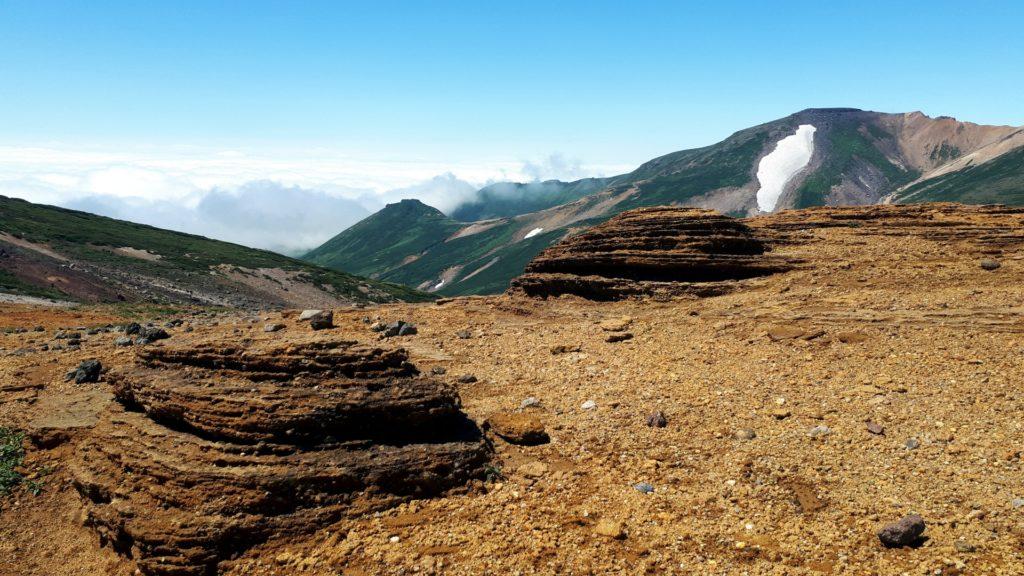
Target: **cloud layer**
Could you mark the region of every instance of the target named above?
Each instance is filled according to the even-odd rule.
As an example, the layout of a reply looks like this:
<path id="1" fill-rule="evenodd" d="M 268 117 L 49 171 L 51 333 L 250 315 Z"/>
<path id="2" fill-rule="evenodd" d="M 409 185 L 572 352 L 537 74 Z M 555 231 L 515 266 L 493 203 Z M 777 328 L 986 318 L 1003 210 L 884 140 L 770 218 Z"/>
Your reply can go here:
<path id="1" fill-rule="evenodd" d="M 242 151 L 192 147 L 171 147 L 132 150 L 53 146 L 0 146 L 0 194 L 56 205 L 296 255 L 314 247 L 388 203 L 414 197 L 447 213 L 453 210 L 484 185 L 498 181 L 531 181 L 553 178 L 569 180 L 601 173 L 616 173 L 627 170 L 626 166 L 594 167 L 554 154 L 539 161 L 439 162 L 357 157 L 326 149 Z"/>

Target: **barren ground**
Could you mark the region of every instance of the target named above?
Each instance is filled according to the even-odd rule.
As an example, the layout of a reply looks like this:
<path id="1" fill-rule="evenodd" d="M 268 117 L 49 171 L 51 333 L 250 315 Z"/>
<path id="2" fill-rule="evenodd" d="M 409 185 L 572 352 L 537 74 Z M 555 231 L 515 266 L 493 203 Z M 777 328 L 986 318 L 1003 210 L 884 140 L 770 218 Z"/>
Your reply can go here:
<path id="1" fill-rule="evenodd" d="M 471 493 L 415 502 L 381 514 L 347 520 L 300 539 L 271 541 L 244 554 L 225 569 L 240 574 L 1024 574 L 1024 506 L 1013 507 L 1024 491 L 1021 377 L 1024 373 L 1024 251 L 1011 246 L 998 254 L 986 254 L 972 241 L 864 234 L 853 228 L 824 228 L 811 231 L 806 243 L 780 247 L 779 254 L 810 259 L 811 267 L 745 282 L 736 292 L 715 298 L 599 303 L 572 298 L 536 300 L 503 296 L 336 312 L 332 335 L 375 342 L 365 318 L 413 321 L 420 333 L 381 344 L 406 347 L 421 371 L 444 366 L 449 381 L 470 373 L 479 381 L 458 386 L 466 412 L 479 423 L 498 411 L 516 411 L 526 397 L 536 397 L 551 443 L 523 448 L 494 438 L 496 477 Z M 33 420 L 59 411 L 75 422 L 69 441 L 52 448 L 28 447 L 28 468 L 53 467 L 38 497 L 21 490 L 0 500 L 0 574 L 57 576 L 134 573 L 132 561 L 102 546 L 83 520 L 83 509 L 65 466 L 80 443 L 90 442 L 90 417 L 100 417 L 109 397 L 86 393 L 109 385 L 64 383 L 64 372 L 90 357 L 112 367 L 130 360 L 133 350 L 113 347 L 114 333 L 87 336 L 80 351 L 39 351 L 56 329 L 119 322 L 106 309 L 48 309 L 1 305 L 0 326 L 47 329 L 0 336 L 0 425 L 29 429 Z M 264 334 L 263 323 L 281 321 L 280 314 L 184 315 L 195 331 L 171 330 L 175 344 L 195 338 L 308 340 L 309 329 L 289 318 L 283 331 Z M 879 527 L 914 511 L 925 517 L 927 539 L 918 548 L 886 549 L 874 534 Z M 599 322 L 628 316 L 633 339 L 609 344 Z M 601 519 L 622 523 L 624 538 L 614 540 L 597 533 Z M 647 427 L 646 416 L 659 409 L 667 416 L 666 428 Z M 979 260 L 988 255 L 1003 262 L 995 272 L 980 269 Z M 580 352 L 551 353 L 558 345 L 580 346 Z M 642 481 L 654 486 L 649 495 L 633 487 Z M 882 435 L 867 431 L 868 421 L 884 427 Z M 829 431 L 812 438 L 816 426 Z"/>

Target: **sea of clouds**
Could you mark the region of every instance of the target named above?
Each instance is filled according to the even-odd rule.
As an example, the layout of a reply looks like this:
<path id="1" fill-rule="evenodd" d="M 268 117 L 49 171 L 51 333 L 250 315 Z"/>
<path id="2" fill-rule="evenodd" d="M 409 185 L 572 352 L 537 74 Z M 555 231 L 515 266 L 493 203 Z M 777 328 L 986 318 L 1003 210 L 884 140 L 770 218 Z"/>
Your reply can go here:
<path id="1" fill-rule="evenodd" d="M 302 254 L 391 202 L 413 197 L 448 213 L 485 185 L 501 181 L 568 180 L 627 171 L 625 166 L 589 166 L 556 153 L 539 160 L 494 161 L 451 163 L 383 158 L 362 158 L 323 149 L 259 152 L 191 147 L 166 147 L 158 149 L 91 148 L 51 145 L 43 146 L 0 146 L 0 194 L 46 204 L 51 204 L 294 255 Z"/>

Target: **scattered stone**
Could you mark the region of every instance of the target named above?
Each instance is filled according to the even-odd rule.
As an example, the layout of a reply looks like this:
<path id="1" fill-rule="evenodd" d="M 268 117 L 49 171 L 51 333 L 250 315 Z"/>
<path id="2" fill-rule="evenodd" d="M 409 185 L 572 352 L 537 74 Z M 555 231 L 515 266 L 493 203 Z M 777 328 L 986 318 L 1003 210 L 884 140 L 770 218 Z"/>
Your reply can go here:
<path id="1" fill-rule="evenodd" d="M 446 368 L 445 368 L 441 366 L 435 366 L 431 368 L 431 374 L 437 376 L 443 375 L 447 372 Z"/>
<path id="2" fill-rule="evenodd" d="M 102 366 L 97 359 L 83 361 L 74 372 L 74 382 L 78 384 L 98 382 Z"/>
<path id="3" fill-rule="evenodd" d="M 1016 498 L 1011 501 L 1011 506 L 1016 509 L 1018 509 L 1024 507 L 1024 498 Z"/>
<path id="4" fill-rule="evenodd" d="M 552 355 L 556 355 L 568 353 L 579 352 L 581 351 L 581 345 L 557 345 L 551 347 L 550 351 Z"/>
<path id="5" fill-rule="evenodd" d="M 583 410 L 594 410 L 597 406 L 595 401 L 591 400 L 587 400 L 579 407 Z"/>
<path id="6" fill-rule="evenodd" d="M 655 490 L 653 485 L 649 483 L 645 482 L 641 482 L 634 485 L 634 488 L 638 491 L 644 494 L 649 494 L 654 492 Z"/>
<path id="7" fill-rule="evenodd" d="M 980 267 L 985 270 L 989 271 L 993 271 L 998 269 L 1001 267 L 1001 263 L 996 260 L 988 258 L 980 260 Z"/>
<path id="8" fill-rule="evenodd" d="M 788 408 L 779 408 L 773 409 L 771 413 L 773 417 L 779 420 L 786 419 L 791 415 L 791 412 Z"/>
<path id="9" fill-rule="evenodd" d="M 314 330 L 320 330 L 334 328 L 333 319 L 333 311 L 327 310 L 329 311 L 321 311 L 311 316 L 309 320 L 310 327 Z"/>
<path id="10" fill-rule="evenodd" d="M 124 327 L 124 333 L 128 335 L 135 335 L 139 334 L 142 328 L 140 324 L 136 322 L 132 322 Z"/>
<path id="11" fill-rule="evenodd" d="M 269 323 L 264 325 L 264 332 L 273 333 L 281 330 L 285 328 L 285 325 L 281 323 Z"/>
<path id="12" fill-rule="evenodd" d="M 151 342 L 169 338 L 169 334 L 164 329 L 155 327 L 144 327 L 139 331 L 139 336 Z"/>
<path id="13" fill-rule="evenodd" d="M 599 326 L 602 330 L 610 332 L 621 332 L 626 330 L 632 323 L 632 317 L 624 316 L 619 318 L 607 319 L 601 322 Z"/>
<path id="14" fill-rule="evenodd" d="M 383 332 L 387 327 L 386 323 L 379 321 L 373 322 L 370 327 L 370 330 L 374 332 Z"/>
<path id="15" fill-rule="evenodd" d="M 752 440 L 756 438 L 756 434 L 754 430 L 747 428 L 736 430 L 733 434 L 733 438 L 739 440 L 748 441 Z"/>
<path id="16" fill-rule="evenodd" d="M 957 551 L 961 553 L 972 553 L 977 551 L 977 547 L 973 544 L 964 540 L 959 540 L 959 539 L 954 542 L 954 546 Z"/>
<path id="17" fill-rule="evenodd" d="M 132 339 L 125 336 L 121 336 L 116 338 L 114 342 L 114 346 L 122 347 L 131 346 L 133 343 Z"/>
<path id="18" fill-rule="evenodd" d="M 915 450 L 920 447 L 920 441 L 915 438 L 909 438 L 904 445 L 907 450 Z"/>
<path id="19" fill-rule="evenodd" d="M 464 384 L 468 384 L 477 382 L 478 380 L 474 375 L 470 374 L 465 374 L 458 377 L 457 382 Z"/>
<path id="20" fill-rule="evenodd" d="M 885 430 L 883 426 L 872 421 L 866 423 L 866 428 L 869 433 L 876 435 L 884 435 Z"/>
<path id="21" fill-rule="evenodd" d="M 315 309 L 306 309 L 301 312 L 298 318 L 298 322 L 307 321 L 318 315 L 323 313 L 323 310 Z"/>
<path id="22" fill-rule="evenodd" d="M 667 419 L 662 411 L 656 411 L 647 416 L 646 421 L 647 426 L 657 428 L 663 428 L 667 426 Z"/>
<path id="23" fill-rule="evenodd" d="M 484 426 L 492 431 L 498 436 L 510 443 L 520 445 L 535 445 L 547 443 L 550 439 L 541 420 L 535 415 L 523 413 L 504 412 L 490 416 L 485 422 Z"/>
<path id="24" fill-rule="evenodd" d="M 621 539 L 625 538 L 625 533 L 621 522 L 610 519 L 601 519 L 596 523 L 595 531 L 598 535 L 612 539 Z"/>
<path id="25" fill-rule="evenodd" d="M 611 343 L 616 343 L 632 339 L 634 334 L 627 332 L 621 332 L 617 333 L 609 334 L 606 338 L 606 342 Z"/>
<path id="26" fill-rule="evenodd" d="M 549 469 L 548 465 L 539 461 L 532 461 L 519 467 L 518 471 L 525 476 L 531 478 L 537 478 L 546 474 Z"/>
<path id="27" fill-rule="evenodd" d="M 418 331 L 415 325 L 401 320 L 387 324 L 383 332 L 384 337 L 390 337 L 412 335 L 417 334 Z"/>
<path id="28" fill-rule="evenodd" d="M 523 400 L 520 404 L 520 409 L 525 409 L 529 408 L 540 407 L 541 403 L 536 397 L 531 396 Z"/>
<path id="29" fill-rule="evenodd" d="M 920 539 L 926 528 L 923 518 L 919 515 L 911 514 L 894 523 L 888 525 L 879 530 L 877 535 L 883 545 L 890 548 L 909 546 L 914 544 Z"/>
<path id="30" fill-rule="evenodd" d="M 33 329 L 34 332 L 44 332 L 45 330 L 46 329 L 42 326 L 35 326 Z"/>
<path id="31" fill-rule="evenodd" d="M 456 334 L 458 338 L 463 339 L 469 339 L 473 336 L 469 330 L 459 330 Z"/>
<path id="32" fill-rule="evenodd" d="M 827 426 L 823 425 L 819 425 L 814 427 L 808 432 L 808 436 L 812 438 L 816 438 L 823 437 L 829 435 L 833 431 Z"/>

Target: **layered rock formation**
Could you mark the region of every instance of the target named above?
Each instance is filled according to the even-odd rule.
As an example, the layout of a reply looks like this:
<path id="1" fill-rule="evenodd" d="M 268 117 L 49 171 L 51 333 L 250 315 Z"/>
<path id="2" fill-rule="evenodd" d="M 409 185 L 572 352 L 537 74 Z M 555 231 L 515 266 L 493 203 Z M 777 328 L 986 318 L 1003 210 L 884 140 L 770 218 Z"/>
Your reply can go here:
<path id="1" fill-rule="evenodd" d="M 348 340 L 248 347 L 211 342 L 188 347 L 145 349 L 134 366 L 110 374 L 121 409 L 114 410 L 95 428 L 96 441 L 83 448 L 73 470 L 76 486 L 87 502 L 89 521 L 104 541 L 135 557 L 146 574 L 196 575 L 217 573 L 218 565 L 270 536 L 311 532 L 343 517 L 386 507 L 408 498 L 435 495 L 481 476 L 490 451 L 476 426 L 461 413 L 458 394 L 446 384 L 420 376 L 403 351 L 364 347 Z"/>
<path id="2" fill-rule="evenodd" d="M 738 281 L 791 269 L 798 262 L 769 254 L 769 244 L 764 236 L 755 234 L 743 221 L 708 210 L 685 208 L 660 207 L 628 211 L 546 250 L 527 266 L 526 273 L 513 281 L 511 291 L 542 297 L 572 294 L 595 300 L 611 300 L 634 296 L 682 295 L 689 294 L 704 296 L 725 293 Z"/>

